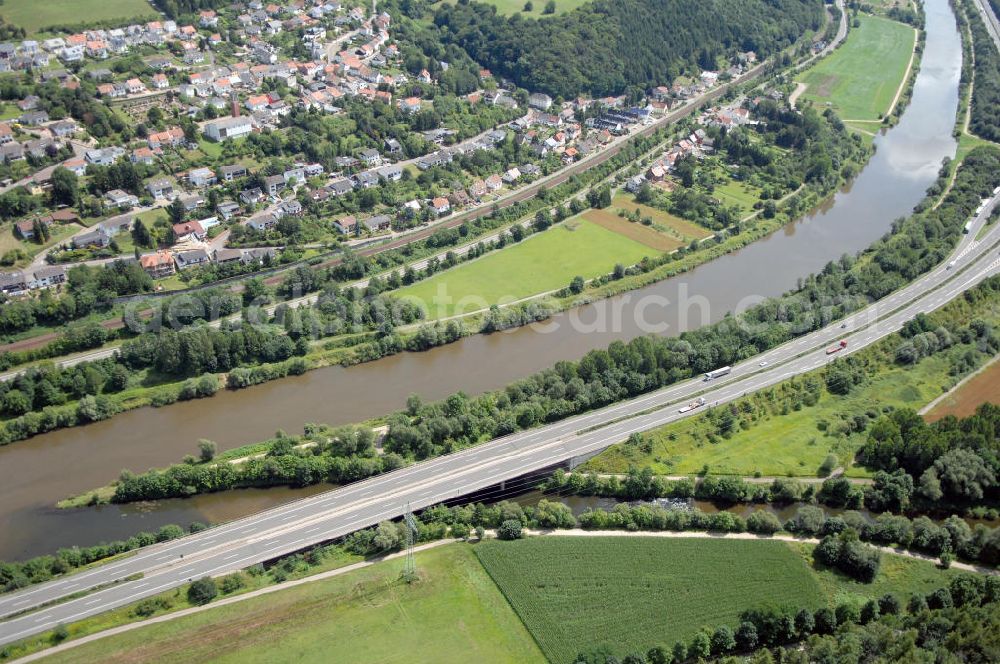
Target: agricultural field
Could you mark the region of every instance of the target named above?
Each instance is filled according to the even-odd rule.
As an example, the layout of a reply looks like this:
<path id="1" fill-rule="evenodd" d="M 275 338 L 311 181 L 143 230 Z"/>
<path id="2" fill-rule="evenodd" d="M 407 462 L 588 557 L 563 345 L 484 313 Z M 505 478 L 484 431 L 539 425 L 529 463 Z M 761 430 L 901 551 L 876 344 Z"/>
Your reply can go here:
<path id="1" fill-rule="evenodd" d="M 656 644 L 672 645 L 677 639 L 689 639 L 703 626 L 736 625 L 741 611 L 768 603 L 818 608 L 825 604 L 825 597 L 806 560 L 785 543 L 770 541 L 601 537 L 544 537 L 509 542 L 487 541 L 474 550 L 551 662 L 568 662 L 583 649 L 611 643 L 618 654 L 646 650 Z"/>
<path id="2" fill-rule="evenodd" d="M 24 28 L 30 35 L 41 31 L 48 27 L 74 25 L 110 20 L 124 21 L 130 18 L 154 19 L 158 16 L 149 3 L 143 0 L 45 0 L 41 2 L 33 0 L 6 0 L 0 7 L 0 13 L 8 22 Z"/>
<path id="3" fill-rule="evenodd" d="M 960 417 L 966 417 L 973 414 L 978 406 L 986 402 L 1000 405 L 1000 360 L 996 359 L 990 365 L 945 396 L 925 415 L 925 419 L 932 422 L 949 415 Z"/>
<path id="4" fill-rule="evenodd" d="M 242 664 L 292 662 L 299 664 L 345 662 L 411 662 L 417 653 L 420 660 L 447 663 L 545 663 L 541 652 L 477 560 L 469 545 L 452 545 L 417 553 L 416 561 L 421 580 L 409 586 L 399 579 L 402 561 L 389 561 L 340 576 L 307 584 L 93 642 L 45 659 L 49 662 L 134 662 L 138 661 L 211 662 Z"/>
<path id="5" fill-rule="evenodd" d="M 818 109 L 831 108 L 846 121 L 878 122 L 887 112 L 903 80 L 915 42 L 915 33 L 912 27 L 891 20 L 860 14 L 860 27 L 852 28 L 844 45 L 799 76 L 797 80 L 808 86 L 802 97 L 813 102 Z"/>
<path id="6" fill-rule="evenodd" d="M 850 465 L 856 450 L 865 441 L 865 433 L 837 433 L 840 423 L 858 415 L 870 416 L 890 408 L 909 407 L 917 410 L 952 386 L 956 380 L 951 374 L 952 360 L 965 349 L 957 348 L 924 359 L 913 366 L 903 367 L 885 360 L 875 375 L 846 395 L 834 395 L 822 388 L 816 405 L 794 405 L 796 397 L 790 396 L 807 381 L 823 382 L 822 372 L 817 371 L 779 386 L 769 399 L 768 392 L 748 397 L 737 405 L 738 411 L 744 404 L 759 416 L 750 418 L 746 429 L 736 424 L 729 438 L 719 434 L 719 423 L 710 412 L 673 423 L 647 433 L 644 447 L 625 443 L 615 445 L 585 464 L 584 469 L 596 472 L 625 472 L 631 466 L 649 466 L 657 474 L 695 474 L 708 469 L 709 473 L 748 476 L 759 473 L 765 476 L 814 476 L 828 454 L 835 454 L 849 476 L 867 476 L 865 468 Z"/>
<path id="7" fill-rule="evenodd" d="M 439 274 L 397 291 L 397 296 L 415 298 L 428 308 L 428 318 L 438 318 L 485 309 L 494 304 L 508 303 L 534 295 L 564 288 L 576 275 L 591 278 L 610 272 L 616 264 L 631 265 L 657 252 L 635 240 L 578 217 L 566 221 L 540 233 L 531 235 L 521 242 Z"/>

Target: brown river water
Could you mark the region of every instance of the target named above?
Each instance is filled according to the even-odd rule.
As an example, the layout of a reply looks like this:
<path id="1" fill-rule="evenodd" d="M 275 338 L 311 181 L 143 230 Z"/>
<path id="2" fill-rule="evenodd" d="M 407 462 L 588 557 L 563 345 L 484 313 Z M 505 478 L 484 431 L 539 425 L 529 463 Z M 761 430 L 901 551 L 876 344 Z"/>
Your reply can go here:
<path id="1" fill-rule="evenodd" d="M 877 153 L 856 178 L 822 207 L 771 236 L 679 276 L 627 294 L 565 312 L 540 325 L 487 336 L 477 335 L 427 352 L 402 354 L 350 368 L 332 367 L 203 400 L 132 411 L 97 424 L 57 431 L 0 448 L 0 559 L 19 559 L 76 544 L 85 545 L 123 537 L 168 523 L 221 522 L 320 491 L 325 487 L 241 491 L 151 504 L 58 510 L 52 506 L 57 500 L 112 481 L 123 468 L 139 471 L 179 461 L 184 454 L 195 453 L 198 438 L 216 440 L 221 450 L 270 437 L 278 428 L 297 433 L 305 422 L 349 423 L 401 409 L 412 392 L 430 401 L 460 390 L 473 394 L 493 389 L 564 359 L 575 359 L 616 339 L 627 340 L 645 333 L 677 334 L 794 287 L 798 279 L 822 268 L 825 263 L 866 247 L 888 231 L 893 220 L 909 213 L 935 179 L 943 157 L 955 155 L 955 143 L 951 136 L 957 106 L 961 58 L 960 38 L 946 0 L 927 0 L 927 44 L 911 102 L 897 126 L 876 137 Z"/>

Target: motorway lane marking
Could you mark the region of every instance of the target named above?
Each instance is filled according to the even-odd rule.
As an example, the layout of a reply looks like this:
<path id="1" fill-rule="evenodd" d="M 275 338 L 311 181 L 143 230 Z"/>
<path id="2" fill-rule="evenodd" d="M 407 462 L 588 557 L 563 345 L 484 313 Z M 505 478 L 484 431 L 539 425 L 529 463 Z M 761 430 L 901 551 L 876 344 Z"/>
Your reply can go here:
<path id="1" fill-rule="evenodd" d="M 103 601 L 103 598 L 97 598 L 86 602 L 85 601 L 85 606 L 91 606 L 100 602 Z"/>

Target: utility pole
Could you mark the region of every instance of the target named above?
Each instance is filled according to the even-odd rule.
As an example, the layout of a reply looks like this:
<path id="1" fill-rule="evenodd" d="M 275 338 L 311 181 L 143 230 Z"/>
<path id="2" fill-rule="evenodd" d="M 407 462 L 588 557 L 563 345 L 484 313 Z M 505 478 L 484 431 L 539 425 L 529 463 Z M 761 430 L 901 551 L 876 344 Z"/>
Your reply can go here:
<path id="1" fill-rule="evenodd" d="M 418 579 L 415 563 L 414 552 L 414 546 L 418 530 L 418 525 L 412 513 L 408 502 L 403 517 L 406 528 L 406 550 L 404 566 L 402 577 L 405 582 L 411 583 Z"/>

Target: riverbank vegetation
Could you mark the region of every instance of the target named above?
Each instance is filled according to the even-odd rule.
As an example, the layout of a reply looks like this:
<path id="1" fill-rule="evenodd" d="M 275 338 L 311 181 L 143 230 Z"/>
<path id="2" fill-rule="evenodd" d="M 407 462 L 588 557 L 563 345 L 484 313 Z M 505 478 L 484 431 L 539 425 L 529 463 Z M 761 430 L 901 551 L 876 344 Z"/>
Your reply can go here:
<path id="1" fill-rule="evenodd" d="M 715 474 L 814 477 L 831 454 L 836 460 L 826 471 L 841 465 L 848 476 L 870 476 L 871 470 L 854 464 L 854 454 L 864 444 L 872 423 L 882 414 L 900 408 L 919 409 L 990 360 L 1000 349 L 1000 338 L 995 331 L 1000 324 L 1000 281 L 992 280 L 932 314 L 915 318 L 900 332 L 846 358 L 718 408 L 709 408 L 705 413 L 643 433 L 640 440 L 617 444 L 586 463 L 584 469 L 602 473 L 624 473 L 630 466 L 649 467 L 657 474 Z"/>
<path id="2" fill-rule="evenodd" d="M 976 136 L 995 142 L 1000 142 L 1000 53 L 977 8 L 972 0 L 959 0 L 957 4 L 962 9 L 959 21 L 968 25 L 972 35 L 972 48 L 975 60 L 975 76 L 973 88 L 969 130 Z"/>

